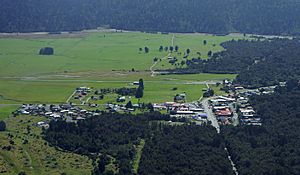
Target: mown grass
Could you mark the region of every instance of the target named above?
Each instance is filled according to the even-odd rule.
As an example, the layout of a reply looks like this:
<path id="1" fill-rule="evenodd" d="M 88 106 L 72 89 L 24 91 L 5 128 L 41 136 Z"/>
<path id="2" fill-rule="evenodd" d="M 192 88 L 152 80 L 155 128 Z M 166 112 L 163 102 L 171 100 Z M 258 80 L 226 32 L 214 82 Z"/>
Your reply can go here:
<path id="1" fill-rule="evenodd" d="M 13 175 L 17 174 L 23 170 L 26 174 L 39 175 L 49 175 L 47 174 L 59 175 L 62 173 L 70 174 L 79 175 L 91 174 L 92 168 L 92 162 L 87 157 L 75 154 L 57 150 L 53 147 L 49 146 L 47 142 L 43 139 L 41 134 L 42 130 L 33 125 L 39 121 L 43 121 L 46 119 L 42 117 L 17 116 L 19 117 L 11 117 L 5 120 L 7 127 L 7 131 L 4 132 L 0 132 L 0 143 L 1 147 L 10 146 L 12 150 L 0 149 L 0 170 L 2 174 Z M 9 134 L 13 136 L 11 138 Z"/>
<path id="2" fill-rule="evenodd" d="M 131 81 L 124 81 L 98 82 L 89 82 L 49 81 L 27 81 L 5 80 L 0 80 L 0 94 L 2 95 L 2 99 L 0 99 L 0 104 L 12 104 L 35 103 L 45 104 L 52 103 L 54 104 L 65 103 L 68 98 L 74 91 L 77 87 L 84 86 L 93 87 L 94 89 L 109 88 L 136 87 L 129 84 Z M 186 92 L 188 101 L 194 101 L 200 98 L 203 94 L 202 89 L 206 88 L 206 85 L 202 84 L 185 84 L 185 81 L 174 81 L 176 80 L 166 81 L 160 80 L 158 81 L 145 81 L 145 85 L 144 96 L 141 100 L 141 102 L 150 103 L 155 103 L 168 101 L 172 101 L 174 96 L 179 93 L 183 93 Z M 100 103 L 114 102 L 117 95 L 106 95 L 104 100 Z M 215 87 L 216 91 L 219 89 Z M 199 77 L 195 77 L 196 79 Z"/>
<path id="3" fill-rule="evenodd" d="M 0 77 L 25 77 L 34 76 L 53 75 L 67 73 L 76 75 L 81 74 L 86 75 L 87 72 L 104 74 L 107 73 L 105 77 L 110 77 L 112 70 L 124 71 L 128 71 L 133 68 L 137 71 L 148 71 L 153 62 L 154 57 L 163 58 L 168 52 L 159 52 L 159 46 L 170 46 L 171 42 L 172 34 L 167 35 L 155 34 L 149 34 L 138 32 L 114 33 L 99 33 L 92 33 L 84 37 L 76 38 L 52 38 L 45 39 L 41 38 L 29 39 L 0 39 Z M 197 52 L 201 52 L 202 58 L 207 58 L 207 53 L 210 49 L 214 52 L 224 49 L 220 45 L 222 42 L 233 39 L 238 39 L 238 37 L 189 34 L 175 34 L 175 45 L 179 45 L 179 51 L 183 53 L 188 47 L 191 51 L 190 57 L 198 57 Z M 46 46 L 55 48 L 55 54 L 52 56 L 42 56 L 38 55 L 39 49 Z M 139 48 L 143 48 L 146 46 L 150 48 L 150 52 L 147 54 L 139 51 Z M 162 67 L 163 62 L 157 65 L 156 69 L 164 69 L 167 67 Z M 203 40 L 207 40 L 207 45 L 203 45 Z"/>
<path id="4" fill-rule="evenodd" d="M 3 120 L 9 117 L 13 111 L 14 112 L 18 107 L 19 106 L 0 106 L 0 120 Z"/>

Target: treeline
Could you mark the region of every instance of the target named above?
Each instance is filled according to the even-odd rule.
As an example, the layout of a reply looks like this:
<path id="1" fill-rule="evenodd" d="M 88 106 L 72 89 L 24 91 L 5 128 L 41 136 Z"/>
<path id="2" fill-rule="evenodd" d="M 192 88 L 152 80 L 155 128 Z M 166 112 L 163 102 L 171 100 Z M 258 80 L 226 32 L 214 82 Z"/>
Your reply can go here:
<path id="1" fill-rule="evenodd" d="M 215 129 L 211 126 L 205 126 L 201 127 L 194 125 L 173 126 L 167 125 L 160 125 L 160 129 L 155 132 L 154 136 L 146 140 L 146 144 L 144 148 L 139 167 L 138 175 L 165 175 L 169 174 L 176 175 L 181 175 L 185 174 L 190 175 L 200 174 L 221 175 L 233 175 L 233 173 L 231 165 L 224 150 L 224 145 L 221 136 L 216 133 Z"/>
<path id="2" fill-rule="evenodd" d="M 49 130 L 45 130 L 45 138 L 51 145 L 59 147 L 62 149 L 90 156 L 94 161 L 95 168 L 92 174 L 117 174 L 124 175 L 135 174 L 133 170 L 133 160 L 136 155 L 136 148 L 142 138 L 146 141 L 143 151 L 139 170 L 137 174 L 189 174 L 193 175 L 201 172 L 205 174 L 232 174 L 231 167 L 224 150 L 224 144 L 222 138 L 218 135 L 213 127 L 209 126 L 184 125 L 178 126 L 172 126 L 165 123 L 170 121 L 179 122 L 176 118 L 172 118 L 168 115 L 164 115 L 156 112 L 136 115 L 126 114 L 102 114 L 102 116 L 88 119 L 81 121 L 76 124 L 62 121 L 51 121 Z M 116 167 L 112 169 L 107 167 Z"/>
<path id="3" fill-rule="evenodd" d="M 230 32 L 252 33 L 263 34 L 278 34 L 299 35 L 300 21 L 298 17 L 300 14 L 300 4 L 294 0 L 254 0 L 250 1 L 246 0 L 226 0 L 222 1 L 218 0 L 175 0 L 171 1 L 167 0 L 97 0 L 52 0 L 51 2 L 46 0 L 2 0 L 0 3 L 0 32 L 23 32 L 48 31 L 56 33 L 58 31 L 70 31 L 88 29 L 94 29 L 100 26 L 107 26 L 114 28 L 128 30 L 136 30 L 152 32 L 154 31 L 169 32 L 202 32 L 220 34 L 226 34 Z"/>
<path id="4" fill-rule="evenodd" d="M 263 126 L 249 126 L 229 127 L 225 127 L 221 130 L 226 142 L 226 144 L 233 160 L 236 164 L 239 174 L 244 175 L 252 174 L 253 175 L 295 175 L 300 174 L 300 136 L 299 132 L 300 122 L 300 87 L 299 80 L 288 81 L 287 87 L 279 88 L 276 90 L 275 94 L 258 96 L 254 97 L 251 101 L 257 112 L 263 120 Z"/>
<path id="5" fill-rule="evenodd" d="M 207 60 L 199 58 L 194 58 L 187 61 L 187 68 L 174 70 L 177 72 L 190 73 L 197 73 L 201 72 L 210 73 L 231 73 L 238 74 L 235 83 L 250 87 L 268 86 L 277 84 L 280 82 L 300 77 L 300 61 L 299 57 L 300 53 L 300 39 L 264 39 L 262 40 L 250 40 L 252 41 L 245 40 L 231 41 L 223 43 L 222 46 L 227 50 L 213 54 L 211 58 Z"/>

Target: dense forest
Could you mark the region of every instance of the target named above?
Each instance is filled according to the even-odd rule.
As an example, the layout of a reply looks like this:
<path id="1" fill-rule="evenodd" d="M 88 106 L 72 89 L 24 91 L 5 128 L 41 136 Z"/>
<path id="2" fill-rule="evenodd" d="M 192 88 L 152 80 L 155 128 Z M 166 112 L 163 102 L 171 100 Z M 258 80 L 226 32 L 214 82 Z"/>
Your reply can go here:
<path id="1" fill-rule="evenodd" d="M 133 160 L 137 152 L 135 148 L 139 145 L 141 139 L 145 140 L 145 147 L 144 147 L 138 174 L 188 174 L 197 174 L 201 172 L 204 174 L 233 174 L 232 169 L 224 149 L 224 143 L 221 137 L 217 134 L 215 129 L 211 126 L 182 125 L 174 126 L 167 124 L 169 120 L 179 121 L 167 115 L 163 115 L 157 112 L 149 113 L 136 115 L 126 114 L 104 114 L 100 117 L 91 118 L 77 123 L 67 123 L 63 121 L 51 121 L 49 130 L 45 130 L 45 138 L 49 143 L 62 149 L 90 156 L 94 160 L 95 166 L 94 174 L 121 174 L 119 175 L 133 174 Z M 106 168 L 108 164 L 114 164 L 115 170 Z"/>
<path id="2" fill-rule="evenodd" d="M 225 34 L 231 32 L 239 32 L 244 33 L 298 35 L 300 32 L 300 3 L 294 0 L 216 0 L 150 0 L 54 0 L 50 1 L 44 0 L 1 0 L 0 5 L 0 32 L 22 32 L 45 31 L 55 32 L 60 31 L 70 31 L 88 29 L 94 29 L 100 26 L 107 26 L 114 28 L 128 30 L 152 31 L 173 32 L 203 32 L 221 34 Z"/>
<path id="3" fill-rule="evenodd" d="M 254 106 L 257 112 L 263 119 L 263 126 L 250 126 L 228 127 L 222 128 L 222 134 L 224 135 L 228 149 L 232 156 L 233 161 L 235 162 L 240 175 L 262 175 L 296 175 L 300 174 L 300 136 L 299 132 L 300 122 L 300 82 L 297 80 L 292 80 L 287 82 L 287 87 L 278 88 L 274 94 L 270 95 L 266 95 L 256 96 L 251 99 L 251 102 Z"/>
<path id="4" fill-rule="evenodd" d="M 164 175 L 168 174 L 177 175 L 184 175 L 182 174 L 191 175 L 199 174 L 208 175 L 233 175 L 233 171 L 230 163 L 224 150 L 224 145 L 221 136 L 217 134 L 215 129 L 211 126 L 204 126 L 202 127 L 194 125 L 188 126 L 185 125 L 181 126 L 175 126 L 161 125 L 161 129 L 155 132 L 154 136 L 146 140 L 146 145 L 144 147 L 138 174 L 143 175 Z"/>
<path id="5" fill-rule="evenodd" d="M 300 53 L 300 39 L 264 39 L 262 40 L 242 40 L 225 42 L 221 45 L 226 49 L 224 51 L 213 54 L 210 59 L 206 60 L 206 59 L 197 58 L 189 59 L 186 63 L 188 68 L 174 70 L 172 71 L 187 73 L 196 73 L 200 72 L 211 73 L 233 73 L 238 74 L 235 83 L 250 87 L 256 87 L 273 85 L 278 84 L 278 82 L 286 81 L 295 78 L 300 78 L 300 61 L 299 57 Z"/>

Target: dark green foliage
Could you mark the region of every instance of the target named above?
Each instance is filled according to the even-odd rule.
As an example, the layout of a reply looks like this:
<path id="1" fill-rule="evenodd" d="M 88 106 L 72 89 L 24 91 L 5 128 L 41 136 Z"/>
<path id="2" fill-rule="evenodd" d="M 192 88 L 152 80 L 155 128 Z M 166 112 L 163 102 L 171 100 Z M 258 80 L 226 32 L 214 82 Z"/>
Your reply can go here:
<path id="1" fill-rule="evenodd" d="M 185 125 L 181 126 L 168 126 L 161 125 L 159 130 L 155 132 L 155 136 L 146 140 L 146 144 L 144 148 L 139 168 L 138 175 L 167 175 L 165 174 L 180 175 L 184 174 L 189 175 L 202 174 L 225 175 L 223 174 L 229 175 L 233 174 L 229 160 L 228 160 L 222 144 L 222 138 L 218 135 L 213 127 L 209 126 L 205 126 L 201 127 L 194 125 L 189 126 Z"/>
<path id="2" fill-rule="evenodd" d="M 248 174 L 257 175 L 263 174 L 268 175 L 293 175 L 300 174 L 300 142 L 299 137 L 300 117 L 300 86 L 297 79 L 296 81 L 290 82 L 286 88 L 278 88 L 275 94 L 258 96 L 254 97 L 251 102 L 263 120 L 263 126 L 250 126 L 228 127 L 222 128 L 222 134 L 224 135 L 228 149 L 232 156 L 233 160 L 236 164 L 239 174 L 244 175 Z"/>
<path id="3" fill-rule="evenodd" d="M 208 89 L 207 90 L 207 91 L 203 93 L 203 97 L 210 97 L 214 96 L 214 90 L 210 88 Z"/>
<path id="4" fill-rule="evenodd" d="M 160 53 L 161 52 L 164 50 L 163 46 L 160 46 L 159 49 Z"/>
<path id="5" fill-rule="evenodd" d="M 137 98 L 142 98 L 143 96 L 143 88 L 140 87 L 140 85 L 137 89 L 135 96 Z"/>
<path id="6" fill-rule="evenodd" d="M 69 151 L 88 155 L 95 160 L 95 153 L 101 154 L 93 172 L 95 174 L 112 174 L 106 169 L 106 165 L 111 162 L 110 156 L 116 159 L 116 163 L 119 168 L 119 174 L 127 175 L 132 174 L 132 161 L 135 155 L 135 151 L 134 147 L 138 144 L 140 139 L 145 139 L 146 143 L 143 151 L 138 174 L 158 174 L 184 174 L 188 175 L 201 174 L 228 174 L 232 174 L 231 166 L 228 160 L 224 148 L 223 139 L 216 132 L 212 126 L 206 126 L 186 125 L 174 126 L 162 124 L 158 120 L 166 122 L 171 120 L 175 122 L 184 121 L 186 119 L 180 119 L 172 118 L 168 115 L 163 115 L 157 112 L 136 115 L 124 114 L 104 114 L 100 117 L 91 118 L 81 121 L 77 124 L 60 121 L 51 121 L 49 129 L 45 131 L 45 139 L 53 145 Z"/>
<path id="7" fill-rule="evenodd" d="M 6 123 L 4 121 L 0 121 L 0 131 L 5 131 L 6 129 Z"/>
<path id="8" fill-rule="evenodd" d="M 187 49 L 186 52 L 187 55 L 191 54 L 190 53 L 190 49 Z"/>
<path id="9" fill-rule="evenodd" d="M 132 102 L 130 101 L 124 106 L 128 109 L 129 108 L 133 108 Z"/>
<path id="10" fill-rule="evenodd" d="M 210 59 L 206 60 L 194 58 L 187 61 L 188 68 L 175 70 L 178 72 L 185 72 L 194 73 L 198 72 L 211 73 L 234 73 L 239 74 L 236 79 L 235 82 L 242 85 L 252 87 L 268 86 L 278 84 L 278 82 L 284 81 L 300 77 L 300 61 L 299 57 L 300 53 L 300 39 L 295 39 L 291 40 L 287 39 L 270 39 L 272 40 L 256 41 L 249 41 L 243 40 L 226 42 L 221 45 L 227 50 L 218 53 L 214 53 Z"/>
<path id="11" fill-rule="evenodd" d="M 145 47 L 144 50 L 145 53 L 149 53 L 149 50 L 151 50 L 147 47 Z"/>
<path id="12" fill-rule="evenodd" d="M 96 154 L 100 153 L 104 155 L 109 155 L 115 158 L 119 168 L 120 174 L 131 174 L 132 167 L 131 163 L 134 157 L 135 152 L 134 145 L 138 144 L 140 138 L 150 138 L 156 125 L 154 121 L 160 120 L 165 121 L 171 121 L 169 120 L 177 121 L 176 117 L 171 119 L 169 115 L 164 115 L 157 112 L 153 112 L 151 113 L 146 113 L 137 115 L 123 114 L 104 114 L 99 117 L 91 118 L 78 122 L 77 124 L 73 123 L 68 123 L 64 121 L 51 121 L 49 129 L 45 131 L 45 138 L 51 145 L 60 147 L 65 150 L 87 155 L 94 159 Z M 105 161 L 100 159 L 97 167 L 93 172 L 103 172 L 104 166 L 108 161 L 106 156 Z"/>
<path id="13" fill-rule="evenodd" d="M 212 51 L 208 51 L 208 55 L 207 53 L 208 57 L 210 57 L 212 56 Z"/>
<path id="14" fill-rule="evenodd" d="M 99 157 L 98 165 L 95 169 L 93 173 L 93 175 L 102 175 L 104 174 L 106 169 L 105 170 L 105 166 L 109 164 L 111 161 L 109 157 L 106 155 L 104 154 Z"/>
<path id="15" fill-rule="evenodd" d="M 144 84 L 143 79 L 140 79 L 139 82 L 139 86 L 136 91 L 135 97 L 138 98 L 142 98 L 144 94 Z"/>
<path id="16" fill-rule="evenodd" d="M 95 91 L 95 95 L 102 95 L 111 93 L 115 93 L 122 96 L 134 96 L 136 94 L 137 88 L 128 88 L 122 87 L 124 88 L 112 89 L 109 88 L 105 89 L 100 89 Z"/>
<path id="17" fill-rule="evenodd" d="M 139 88 L 140 86 L 143 90 L 144 88 L 144 84 L 143 79 L 139 79 Z"/>
<path id="18" fill-rule="evenodd" d="M 46 48 L 41 48 L 39 52 L 39 55 L 53 55 L 54 53 L 54 49 L 50 47 L 44 47 Z"/>
<path id="19" fill-rule="evenodd" d="M 223 34 L 231 32 L 269 34 L 299 34 L 300 23 L 299 19 L 300 13 L 300 4 L 294 0 L 250 0 L 221 0 L 172 0 L 150 0 L 116 0 L 54 0 L 50 1 L 32 0 L 1 0 L 0 7 L 0 32 L 7 32 L 58 31 L 76 31 L 78 30 L 96 28 L 100 26 L 108 26 L 112 28 L 131 30 L 150 31 L 185 32 L 201 32 Z"/>
<path id="20" fill-rule="evenodd" d="M 180 47 L 176 45 L 175 48 L 175 52 L 178 52 L 179 48 Z"/>

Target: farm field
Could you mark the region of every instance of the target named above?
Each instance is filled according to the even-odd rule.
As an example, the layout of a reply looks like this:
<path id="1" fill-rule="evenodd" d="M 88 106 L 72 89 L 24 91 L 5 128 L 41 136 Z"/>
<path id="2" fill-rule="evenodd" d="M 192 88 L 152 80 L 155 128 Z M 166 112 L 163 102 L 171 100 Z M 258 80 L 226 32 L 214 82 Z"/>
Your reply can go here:
<path id="1" fill-rule="evenodd" d="M 0 91 L 1 93 L 0 104 L 12 104 L 35 103 L 52 103 L 57 104 L 66 102 L 69 96 L 73 93 L 76 88 L 82 86 L 93 87 L 94 89 L 111 88 L 135 87 L 131 85 L 131 81 L 122 81 L 100 82 L 94 82 L 86 81 L 88 82 L 66 81 L 27 81 L 5 80 L 0 80 Z M 186 92 L 189 97 L 191 97 L 187 99 L 190 101 L 197 100 L 203 95 L 202 89 L 207 87 L 205 84 L 188 84 L 188 82 L 178 81 L 145 81 L 145 85 L 144 96 L 140 101 L 147 103 L 152 102 L 156 103 L 160 102 L 171 101 L 176 94 Z M 107 100 L 101 103 L 109 102 L 113 102 L 117 96 L 113 96 L 113 98 L 105 99 Z M 218 93 L 218 88 L 213 85 L 210 86 Z M 171 89 L 176 88 L 176 91 Z"/>
<path id="2" fill-rule="evenodd" d="M 81 76 L 103 74 L 107 77 L 113 76 L 115 74 L 126 74 L 134 68 L 135 71 L 143 72 L 148 71 L 153 63 L 153 57 L 162 58 L 169 53 L 164 51 L 160 52 L 159 49 L 160 46 L 171 46 L 172 34 L 167 35 L 159 34 L 150 34 L 138 32 L 110 33 L 97 32 L 75 38 L 53 38 L 49 37 L 33 38 L 0 38 L 0 77 L 36 77 L 62 75 L 74 75 Z M 218 36 L 193 34 L 174 34 L 174 45 L 179 45 L 179 52 L 185 52 L 188 48 L 191 50 L 190 57 L 199 57 L 195 52 L 200 52 L 203 58 L 207 58 L 207 52 L 210 50 L 214 52 L 224 49 L 220 45 L 222 42 L 233 39 L 237 39 L 240 37 L 228 36 Z M 53 47 L 55 52 L 53 56 L 42 56 L 38 55 L 39 49 L 43 47 Z M 151 50 L 147 54 L 143 51 L 139 51 L 139 48 L 147 47 Z M 159 63 L 155 69 L 164 69 Z M 203 44 L 203 40 L 207 40 L 207 45 Z"/>
<path id="3" fill-rule="evenodd" d="M 7 127 L 8 132 L 0 132 L 0 141 L 1 147 L 5 147 L 8 149 L 0 149 L 0 168 L 1 174 L 17 174 L 23 171 L 27 174 L 38 175 L 44 175 L 48 174 L 59 175 L 62 173 L 78 175 L 86 175 L 91 173 L 92 169 L 92 162 L 86 157 L 71 153 L 60 151 L 48 145 L 43 139 L 41 135 L 42 129 L 32 125 L 40 121 L 44 121 L 46 118 L 41 117 L 17 116 L 19 117 L 11 117 L 5 120 Z M 9 136 L 8 131 L 10 134 Z"/>
<path id="4" fill-rule="evenodd" d="M 179 46 L 179 52 L 185 52 L 187 48 L 191 50 L 188 60 L 201 54 L 201 58 L 207 59 L 207 51 L 217 52 L 223 49 L 220 45 L 224 41 L 240 38 L 235 36 L 218 36 L 195 34 L 152 34 L 137 32 L 114 33 L 110 32 L 96 32 L 70 37 L 57 37 L 47 36 L 11 38 L 0 38 L 0 120 L 4 120 L 7 124 L 8 132 L 0 132 L 0 145 L 14 147 L 10 151 L 0 149 L 0 171 L 6 174 L 17 174 L 23 170 L 28 174 L 90 174 L 92 167 L 92 162 L 86 157 L 61 151 L 48 145 L 43 139 L 41 129 L 32 124 L 46 120 L 42 117 L 32 117 L 28 116 L 8 117 L 22 104 L 58 104 L 65 103 L 69 97 L 74 103 L 73 93 L 76 88 L 84 86 L 94 89 L 117 88 L 133 88 L 132 82 L 144 79 L 144 96 L 139 100 L 134 97 L 126 97 L 124 104 L 130 99 L 135 104 L 139 102 L 144 103 L 159 103 L 172 101 L 176 94 L 186 93 L 187 102 L 198 101 L 203 95 L 204 91 L 207 87 L 206 82 L 219 95 L 223 94 L 215 84 L 225 79 L 233 79 L 237 76 L 233 74 L 198 74 L 176 75 L 161 75 L 151 76 L 150 67 L 154 64 L 153 57 L 164 58 L 169 55 L 169 51 L 159 51 L 159 46 L 168 47 L 172 45 L 172 37 L 175 45 Z M 99 100 L 92 102 L 101 106 L 107 103 L 116 103 L 117 94 L 106 94 L 103 100 Z M 43 47 L 53 47 L 56 53 L 52 56 L 38 56 L 39 49 Z M 152 70 L 162 70 L 175 67 L 163 59 L 154 66 Z M 137 172 L 140 155 L 137 155 L 134 167 Z M 145 46 L 150 49 L 149 53 L 142 52 Z M 181 61 L 177 53 L 173 53 L 169 56 L 176 56 Z M 14 137 L 8 136 L 9 131 Z M 202 44 L 205 39 L 207 44 Z"/>
<path id="5" fill-rule="evenodd" d="M 146 102 L 168 100 L 174 95 L 169 89 L 177 84 L 181 84 L 180 91 L 196 93 L 189 96 L 198 98 L 201 94 L 202 85 L 185 85 L 186 82 L 203 81 L 212 81 L 221 80 L 225 78 L 233 79 L 237 75 L 207 74 L 185 75 L 161 75 L 152 77 L 149 69 L 153 63 L 153 57 L 161 58 L 165 57 L 169 52 L 159 52 L 159 46 L 170 46 L 173 36 L 173 34 L 152 34 L 137 32 L 125 32 L 121 33 L 105 32 L 97 32 L 70 38 L 66 37 L 61 38 L 48 36 L 17 38 L 0 38 L 0 103 L 6 104 L 33 103 L 60 103 L 64 102 L 77 86 L 87 86 L 99 88 L 116 88 L 126 86 L 128 82 L 136 81 L 142 77 L 147 84 L 144 101 Z M 179 45 L 179 52 L 183 52 L 189 47 L 191 51 L 191 57 L 196 56 L 196 52 L 200 52 L 204 59 L 208 50 L 217 51 L 223 50 L 219 43 L 229 40 L 239 38 L 234 36 L 218 36 L 194 34 L 174 34 L 174 40 L 174 45 Z M 56 53 L 52 56 L 42 56 L 38 55 L 39 49 L 46 46 L 53 47 Z M 139 51 L 139 48 L 143 48 L 147 46 L 150 50 L 148 54 Z M 153 69 L 163 69 L 159 62 Z M 208 41 L 206 45 L 202 44 L 204 40 Z"/>

